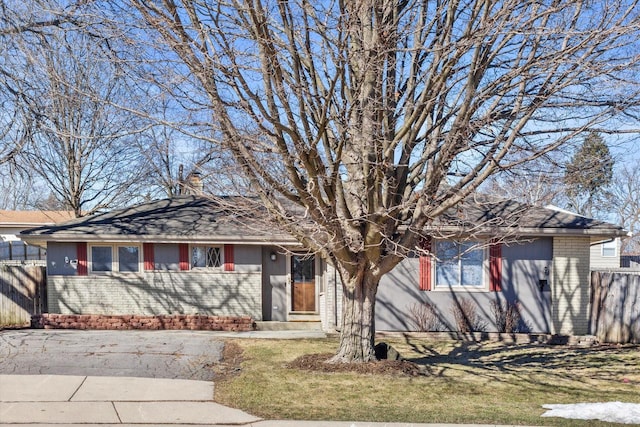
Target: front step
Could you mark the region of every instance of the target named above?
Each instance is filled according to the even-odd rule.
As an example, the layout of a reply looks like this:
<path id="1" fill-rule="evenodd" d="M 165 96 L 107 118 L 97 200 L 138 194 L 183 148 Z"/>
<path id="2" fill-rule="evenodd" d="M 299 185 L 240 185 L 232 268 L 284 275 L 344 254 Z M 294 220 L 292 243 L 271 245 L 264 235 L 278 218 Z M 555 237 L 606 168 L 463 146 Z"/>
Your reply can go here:
<path id="1" fill-rule="evenodd" d="M 322 325 L 320 321 L 297 321 L 291 322 L 269 321 L 256 321 L 256 330 L 261 331 L 286 331 L 309 330 L 313 330 L 322 331 Z"/>

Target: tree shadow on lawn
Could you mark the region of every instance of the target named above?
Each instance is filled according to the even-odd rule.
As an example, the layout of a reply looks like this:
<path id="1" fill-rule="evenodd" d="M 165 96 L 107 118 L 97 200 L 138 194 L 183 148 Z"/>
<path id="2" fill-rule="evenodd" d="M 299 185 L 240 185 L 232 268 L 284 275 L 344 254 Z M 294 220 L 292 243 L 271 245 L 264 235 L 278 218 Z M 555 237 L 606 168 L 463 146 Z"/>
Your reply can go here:
<path id="1" fill-rule="evenodd" d="M 447 351 L 440 351 L 423 342 L 416 342 L 406 338 L 405 344 L 409 346 L 411 355 L 425 354 L 421 357 L 408 357 L 407 360 L 420 366 L 426 375 L 445 377 L 456 373 L 484 378 L 494 381 L 525 381 L 530 384 L 547 385 L 554 383 L 559 385 L 559 381 L 576 381 L 589 380 L 622 382 L 636 386 L 640 385 L 640 377 L 636 370 L 640 363 L 640 345 L 602 345 L 585 348 L 562 345 L 534 344 L 509 344 L 490 342 L 477 342 L 465 341 L 455 344 Z"/>
<path id="2" fill-rule="evenodd" d="M 546 392 L 566 392 L 572 394 L 597 393 L 611 388 L 622 393 L 638 394 L 640 383 L 640 371 L 636 370 L 640 363 L 640 345 L 600 345 L 586 348 L 564 345 L 534 344 L 508 344 L 503 342 L 479 341 L 436 342 L 404 337 L 404 341 L 391 340 L 387 343 L 399 351 L 402 360 L 380 360 L 375 362 L 351 364 L 326 363 L 332 353 L 306 354 L 286 364 L 288 368 L 327 373 L 337 372 L 396 377 L 428 377 L 471 384 L 477 382 L 531 387 Z"/>

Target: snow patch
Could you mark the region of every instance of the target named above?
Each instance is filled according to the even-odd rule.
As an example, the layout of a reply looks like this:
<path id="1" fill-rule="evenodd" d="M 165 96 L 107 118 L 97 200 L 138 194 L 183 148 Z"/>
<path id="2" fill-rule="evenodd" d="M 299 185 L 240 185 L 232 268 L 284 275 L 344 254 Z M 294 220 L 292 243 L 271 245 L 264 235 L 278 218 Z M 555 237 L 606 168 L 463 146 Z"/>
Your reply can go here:
<path id="1" fill-rule="evenodd" d="M 640 404 L 616 402 L 608 402 L 604 403 L 588 403 L 566 404 L 543 404 L 543 408 L 550 410 L 541 415 L 543 417 L 559 417 L 571 419 L 594 420 L 626 424 L 640 424 Z"/>

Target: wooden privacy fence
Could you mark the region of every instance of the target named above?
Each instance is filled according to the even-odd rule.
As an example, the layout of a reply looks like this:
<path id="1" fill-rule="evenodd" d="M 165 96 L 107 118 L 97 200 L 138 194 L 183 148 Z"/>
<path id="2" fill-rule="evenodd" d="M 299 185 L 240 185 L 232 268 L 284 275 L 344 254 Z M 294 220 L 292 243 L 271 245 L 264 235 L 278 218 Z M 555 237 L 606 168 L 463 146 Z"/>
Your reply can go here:
<path id="1" fill-rule="evenodd" d="M 591 334 L 595 335 L 600 342 L 619 343 L 640 343 L 640 272 L 598 271 L 591 271 L 591 307 L 590 326 Z"/>
<path id="2" fill-rule="evenodd" d="M 36 265 L 13 265 L 0 263 L 0 326 L 16 326 L 30 325 L 31 315 L 38 315 L 47 311 L 46 285 L 46 267 Z"/>

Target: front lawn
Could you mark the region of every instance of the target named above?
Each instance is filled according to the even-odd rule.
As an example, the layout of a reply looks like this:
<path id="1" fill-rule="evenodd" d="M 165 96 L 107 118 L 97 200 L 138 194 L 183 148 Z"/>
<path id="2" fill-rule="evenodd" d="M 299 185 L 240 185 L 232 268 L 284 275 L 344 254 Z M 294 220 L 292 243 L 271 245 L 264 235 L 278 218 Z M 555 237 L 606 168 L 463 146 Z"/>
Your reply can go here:
<path id="1" fill-rule="evenodd" d="M 535 344 L 521 345 L 507 345 L 498 343 L 438 342 L 412 338 L 384 338 L 404 357 L 422 365 L 422 373 L 418 375 L 386 374 L 366 374 L 310 371 L 288 368 L 287 364 L 305 354 L 334 352 L 337 347 L 337 339 L 313 340 L 229 340 L 230 345 L 237 344 L 243 351 L 239 374 L 216 382 L 215 400 L 267 419 L 284 419 L 440 423 L 460 423 L 591 426 L 599 423 L 554 418 L 541 418 L 543 404 L 618 401 L 640 403 L 640 348 L 630 346 L 616 346 L 581 348 Z"/>

